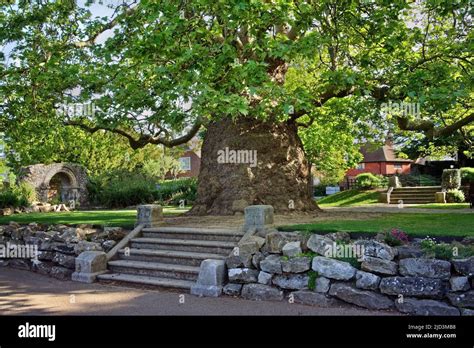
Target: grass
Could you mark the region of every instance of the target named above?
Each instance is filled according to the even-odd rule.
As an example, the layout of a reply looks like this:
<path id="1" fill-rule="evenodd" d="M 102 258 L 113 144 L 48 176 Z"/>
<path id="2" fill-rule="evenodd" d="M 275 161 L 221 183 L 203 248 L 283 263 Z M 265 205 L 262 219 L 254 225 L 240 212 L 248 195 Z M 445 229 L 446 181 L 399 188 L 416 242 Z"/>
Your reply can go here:
<path id="1" fill-rule="evenodd" d="M 328 196 L 324 197 L 317 201 L 318 205 L 322 207 L 338 207 L 355 206 L 369 204 L 377 203 L 379 198 L 380 191 L 373 190 L 367 191 L 363 191 L 352 189 L 344 191 Z"/>
<path id="2" fill-rule="evenodd" d="M 434 209 L 465 209 L 469 208 L 469 203 L 449 203 L 445 204 L 441 203 L 430 203 L 426 204 L 420 204 L 407 206 L 407 208 L 415 208 Z"/>
<path id="3" fill-rule="evenodd" d="M 448 236 L 455 237 L 474 236 L 474 215 L 468 214 L 437 214 L 400 213 L 396 214 L 385 214 L 377 218 L 373 218 L 354 220 L 342 220 L 324 221 L 308 224 L 304 224 L 280 227 L 281 230 L 290 231 L 295 231 L 320 232 L 327 233 L 341 231 L 351 232 L 374 233 L 381 232 L 395 228 L 401 229 L 411 236 L 423 237 L 428 236 Z"/>
<path id="4" fill-rule="evenodd" d="M 8 224 L 11 220 L 21 224 L 27 224 L 33 222 L 45 224 L 81 224 L 85 223 L 90 224 L 106 226 L 119 226 L 127 228 L 130 228 L 134 226 L 136 219 L 136 210 L 96 210 L 92 211 L 83 211 L 63 212 L 41 213 L 19 214 L 8 216 L 4 216 L 0 217 L 0 224 Z M 165 206 L 163 210 L 164 215 L 176 215 L 187 211 L 190 207 L 182 208 L 174 206 Z"/>

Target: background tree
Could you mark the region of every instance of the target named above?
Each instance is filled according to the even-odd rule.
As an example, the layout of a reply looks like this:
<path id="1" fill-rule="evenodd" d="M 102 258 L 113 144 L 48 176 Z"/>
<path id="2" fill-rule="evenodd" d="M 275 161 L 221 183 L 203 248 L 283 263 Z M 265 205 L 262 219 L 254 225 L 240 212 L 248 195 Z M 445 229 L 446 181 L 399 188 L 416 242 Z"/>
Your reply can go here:
<path id="1" fill-rule="evenodd" d="M 231 214 L 242 204 L 269 203 L 279 211 L 316 209 L 308 187 L 310 172 L 306 154 L 315 142 L 308 132 L 299 133 L 299 129 L 326 129 L 335 123 L 336 110 L 349 119 L 342 129 L 357 135 L 364 129 L 371 131 L 377 123 L 395 121 L 401 130 L 420 132 L 432 139 L 462 131 L 474 118 L 471 108 L 472 86 L 472 38 L 471 5 L 468 0 L 411 2 L 378 0 L 370 1 L 329 0 L 315 1 L 284 0 L 264 1 L 151 1 L 141 0 L 115 4 L 111 17 L 93 18 L 88 5 L 81 7 L 72 2 L 6 5 L 0 9 L 0 37 L 2 43 L 16 42 L 12 57 L 15 63 L 2 68 L 1 92 L 5 101 L 3 120 L 9 122 L 30 118 L 58 117 L 54 110 L 59 102 L 93 101 L 102 111 L 91 117 L 62 118 L 62 122 L 93 132 L 103 129 L 124 136 L 135 149 L 149 144 L 178 145 L 189 141 L 202 127 L 206 127 L 197 200 L 192 212 L 198 214 Z M 217 163 L 217 151 L 225 148 L 257 150 L 258 167 Z M 421 117 L 393 112 L 382 114 L 374 105 L 388 99 L 422 103 Z M 335 132 L 332 139 L 344 145 L 348 143 Z M 305 79 L 286 79 L 292 71 Z"/>

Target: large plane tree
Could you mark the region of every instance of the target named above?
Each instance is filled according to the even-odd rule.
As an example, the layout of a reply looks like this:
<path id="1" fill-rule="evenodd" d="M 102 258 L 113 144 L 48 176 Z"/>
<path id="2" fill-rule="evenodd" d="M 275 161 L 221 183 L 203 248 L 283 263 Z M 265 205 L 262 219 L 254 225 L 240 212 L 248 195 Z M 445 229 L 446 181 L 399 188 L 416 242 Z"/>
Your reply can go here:
<path id="1" fill-rule="evenodd" d="M 278 212 L 316 210 L 310 190 L 310 159 L 316 167 L 326 148 L 350 148 L 355 136 L 368 137 L 377 129 L 393 124 L 402 130 L 422 133 L 428 140 L 460 132 L 472 134 L 472 57 L 473 53 L 472 12 L 469 0 L 442 1 L 342 0 L 168 0 L 111 2 L 111 15 L 94 17 L 94 1 L 46 1 L 0 5 L 0 43 L 9 45 L 11 50 L 0 68 L 3 130 L 14 128 L 31 119 L 41 118 L 95 132 L 103 129 L 125 136 L 134 149 L 153 143 L 171 147 L 185 143 L 202 131 L 204 135 L 197 201 L 192 210 L 196 214 L 232 214 L 248 204 L 272 204 Z M 218 152 L 225 149 L 257 151 L 257 165 L 219 163 Z M 97 106 L 93 114 L 81 115 L 56 112 L 59 104 L 91 101 Z M 380 104 L 389 101 L 420 104 L 421 113 L 414 115 L 395 109 L 381 109 Z"/>

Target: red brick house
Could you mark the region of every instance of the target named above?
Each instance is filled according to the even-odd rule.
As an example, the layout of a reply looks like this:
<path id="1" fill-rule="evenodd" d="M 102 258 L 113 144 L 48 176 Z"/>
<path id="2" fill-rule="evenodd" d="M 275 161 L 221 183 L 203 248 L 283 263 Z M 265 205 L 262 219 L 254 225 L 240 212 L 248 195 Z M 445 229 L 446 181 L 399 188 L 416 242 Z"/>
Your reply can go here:
<path id="1" fill-rule="evenodd" d="M 370 173 L 380 175 L 388 176 L 396 174 L 410 174 L 412 160 L 397 158 L 393 146 L 389 141 L 381 147 L 372 145 L 365 145 L 361 147 L 360 151 L 363 155 L 363 159 L 356 168 L 349 169 L 346 173 L 346 181 L 355 178 L 358 174 L 365 173 Z"/>
<path id="2" fill-rule="evenodd" d="M 188 149 L 179 159 L 181 166 L 181 172 L 176 176 L 179 178 L 198 177 L 200 169 L 200 164 L 201 160 L 199 154 L 192 149 Z"/>

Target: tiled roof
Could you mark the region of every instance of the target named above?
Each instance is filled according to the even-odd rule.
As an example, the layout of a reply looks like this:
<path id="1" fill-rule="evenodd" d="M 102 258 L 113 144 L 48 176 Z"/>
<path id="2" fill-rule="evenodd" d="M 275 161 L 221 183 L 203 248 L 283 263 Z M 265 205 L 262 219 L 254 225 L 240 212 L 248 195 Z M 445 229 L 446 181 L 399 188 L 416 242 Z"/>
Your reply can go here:
<path id="1" fill-rule="evenodd" d="M 385 145 L 381 146 L 370 144 L 366 144 L 361 147 L 360 151 L 364 157 L 363 162 L 405 162 L 409 163 L 413 160 L 397 158 L 393 146 L 391 145 Z"/>

